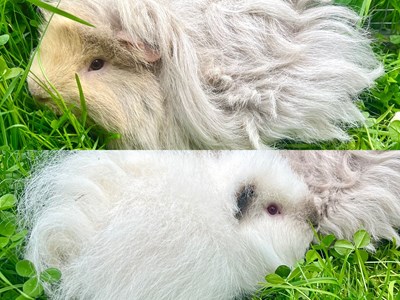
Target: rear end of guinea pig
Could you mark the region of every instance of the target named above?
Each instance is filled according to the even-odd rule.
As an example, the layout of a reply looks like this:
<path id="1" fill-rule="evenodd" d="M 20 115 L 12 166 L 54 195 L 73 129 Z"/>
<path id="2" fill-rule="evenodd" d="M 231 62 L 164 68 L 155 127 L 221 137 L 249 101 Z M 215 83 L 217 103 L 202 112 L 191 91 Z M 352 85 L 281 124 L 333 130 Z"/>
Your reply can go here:
<path id="1" fill-rule="evenodd" d="M 77 73 L 81 81 L 89 115 L 92 121 L 109 131 L 121 133 L 121 138 L 113 142 L 109 147 L 125 149 L 238 149 L 261 148 L 282 139 L 310 142 L 349 138 L 342 126 L 355 126 L 364 120 L 354 101 L 361 91 L 369 87 L 382 72 L 382 67 L 376 60 L 365 32 L 355 26 L 359 18 L 348 9 L 321 1 L 306 0 L 218 1 L 198 0 L 194 1 L 116 0 L 94 1 L 61 0 L 60 7 L 93 24 L 95 29 L 56 15 L 44 14 L 49 26 L 43 28 L 43 37 L 32 64 L 29 88 L 34 97 L 57 111 L 49 92 L 56 93 L 55 88 L 68 105 L 74 105 L 79 114 L 80 100 L 75 78 Z"/>
<path id="2" fill-rule="evenodd" d="M 282 151 L 283 155 L 288 161 L 292 168 L 303 180 L 307 184 L 318 212 L 318 231 L 324 234 L 334 234 L 337 238 L 352 240 L 354 233 L 360 229 L 364 229 L 371 235 L 373 242 L 383 239 L 400 241 L 398 230 L 400 226 L 400 151 Z M 375 242 L 368 247 L 374 249 Z"/>

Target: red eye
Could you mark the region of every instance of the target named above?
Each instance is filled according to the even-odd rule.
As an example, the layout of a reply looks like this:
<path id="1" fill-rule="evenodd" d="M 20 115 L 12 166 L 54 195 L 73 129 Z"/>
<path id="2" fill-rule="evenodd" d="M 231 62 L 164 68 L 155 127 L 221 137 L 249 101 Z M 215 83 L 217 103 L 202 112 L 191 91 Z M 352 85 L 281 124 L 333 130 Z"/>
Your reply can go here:
<path id="1" fill-rule="evenodd" d="M 101 59 L 96 59 L 94 60 L 93 60 L 89 68 L 89 71 L 96 71 L 102 69 L 105 63 L 105 61 Z"/>
<path id="2" fill-rule="evenodd" d="M 270 204 L 267 208 L 268 209 L 266 209 L 269 214 L 272 215 L 280 214 L 280 212 L 278 206 L 274 204 Z"/>

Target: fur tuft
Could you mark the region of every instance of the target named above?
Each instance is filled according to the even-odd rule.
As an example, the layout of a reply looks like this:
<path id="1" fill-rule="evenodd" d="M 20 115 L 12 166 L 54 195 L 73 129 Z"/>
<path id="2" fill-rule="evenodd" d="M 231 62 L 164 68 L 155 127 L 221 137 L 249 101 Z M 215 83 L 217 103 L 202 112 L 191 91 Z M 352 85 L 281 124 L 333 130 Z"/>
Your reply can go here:
<path id="1" fill-rule="evenodd" d="M 325 234 L 332 233 L 339 238 L 351 239 L 356 231 L 362 228 L 369 232 L 376 241 L 383 238 L 390 240 L 395 239 L 400 242 L 400 238 L 396 229 L 400 228 L 400 153 L 395 151 L 391 152 L 349 151 L 309 151 L 305 152 L 286 152 L 294 168 L 304 179 L 312 193 L 319 211 L 319 231 Z"/>

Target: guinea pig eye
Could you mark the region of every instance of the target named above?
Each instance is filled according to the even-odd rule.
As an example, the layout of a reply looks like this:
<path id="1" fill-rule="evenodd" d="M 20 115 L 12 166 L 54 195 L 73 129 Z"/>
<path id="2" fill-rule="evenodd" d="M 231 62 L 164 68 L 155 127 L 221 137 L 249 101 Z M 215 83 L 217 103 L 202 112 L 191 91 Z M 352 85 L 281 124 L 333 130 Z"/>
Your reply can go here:
<path id="1" fill-rule="evenodd" d="M 105 61 L 101 59 L 96 59 L 92 61 L 89 68 L 89 71 L 96 71 L 102 69 L 105 63 Z"/>
<path id="2" fill-rule="evenodd" d="M 266 209 L 269 214 L 272 215 L 280 214 L 280 212 L 279 207 L 275 204 L 270 204 Z"/>

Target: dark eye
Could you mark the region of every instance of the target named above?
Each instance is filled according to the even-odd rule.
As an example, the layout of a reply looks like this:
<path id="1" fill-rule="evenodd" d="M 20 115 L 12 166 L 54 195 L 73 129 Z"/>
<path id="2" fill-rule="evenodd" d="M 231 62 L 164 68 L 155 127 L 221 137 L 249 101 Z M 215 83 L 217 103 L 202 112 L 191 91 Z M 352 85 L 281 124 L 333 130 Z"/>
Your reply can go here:
<path id="1" fill-rule="evenodd" d="M 280 214 L 280 212 L 278 206 L 275 204 L 270 204 L 266 209 L 269 214 L 272 215 Z"/>
<path id="2" fill-rule="evenodd" d="M 238 211 L 235 216 L 236 218 L 240 220 L 242 218 L 246 211 L 252 203 L 255 196 L 255 186 L 253 185 L 246 185 L 241 188 L 241 190 L 236 194 L 237 200 L 237 206 L 239 210 Z"/>
<path id="3" fill-rule="evenodd" d="M 95 59 L 95 61 L 94 59 L 90 65 L 89 70 L 90 71 L 96 71 L 102 69 L 105 63 L 105 61 L 101 59 Z"/>

